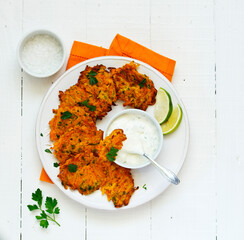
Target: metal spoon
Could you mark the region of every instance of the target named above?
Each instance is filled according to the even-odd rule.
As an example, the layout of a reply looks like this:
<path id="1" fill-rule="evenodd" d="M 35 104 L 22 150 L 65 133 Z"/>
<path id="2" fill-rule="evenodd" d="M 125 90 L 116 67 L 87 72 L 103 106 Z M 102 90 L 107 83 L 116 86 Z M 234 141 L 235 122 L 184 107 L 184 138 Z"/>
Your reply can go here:
<path id="1" fill-rule="evenodd" d="M 142 156 L 143 156 L 149 160 L 151 161 L 151 162 L 159 171 L 167 180 L 176 185 L 178 185 L 180 182 L 179 178 L 177 177 L 175 173 L 174 173 L 170 170 L 160 165 L 154 160 L 151 158 L 145 153 L 143 153 Z"/>
<path id="2" fill-rule="evenodd" d="M 160 165 L 154 160 L 145 153 L 144 152 L 143 148 L 141 143 L 139 142 L 138 141 L 137 150 L 135 146 L 132 151 L 132 149 L 131 148 L 128 152 L 126 149 L 126 152 L 133 154 L 137 154 L 142 156 L 146 158 L 151 161 L 151 162 L 159 171 L 167 180 L 176 185 L 178 185 L 180 182 L 179 178 L 177 177 L 175 173 L 174 173 L 170 170 Z M 140 147 L 141 145 L 141 149 Z M 143 151 L 141 151 L 142 149 Z M 138 147 L 139 146 L 139 149 Z"/>

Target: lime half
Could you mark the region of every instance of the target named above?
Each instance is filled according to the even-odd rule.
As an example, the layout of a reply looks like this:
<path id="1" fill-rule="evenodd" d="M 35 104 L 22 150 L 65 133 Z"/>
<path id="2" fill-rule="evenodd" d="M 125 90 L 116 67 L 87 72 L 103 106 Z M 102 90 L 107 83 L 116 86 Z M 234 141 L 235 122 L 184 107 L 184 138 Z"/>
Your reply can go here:
<path id="1" fill-rule="evenodd" d="M 154 113 L 154 115 L 157 121 L 161 124 L 167 121 L 171 115 L 173 107 L 171 97 L 169 93 L 164 89 L 163 88 L 159 88 L 158 92 L 157 92 L 155 108 Z"/>
<path id="2" fill-rule="evenodd" d="M 167 122 L 166 122 L 162 124 L 161 125 L 162 130 L 164 135 L 166 135 L 173 132 L 177 129 L 181 122 L 182 118 L 182 110 L 179 104 L 176 104 L 178 105 L 174 107 L 171 115 Z"/>

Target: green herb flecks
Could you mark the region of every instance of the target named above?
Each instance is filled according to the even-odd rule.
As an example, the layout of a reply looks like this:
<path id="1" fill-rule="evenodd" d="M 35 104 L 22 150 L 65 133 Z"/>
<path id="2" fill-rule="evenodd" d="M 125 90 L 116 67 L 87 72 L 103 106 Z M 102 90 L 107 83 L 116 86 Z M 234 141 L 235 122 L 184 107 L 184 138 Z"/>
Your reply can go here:
<path id="1" fill-rule="evenodd" d="M 146 184 L 145 184 L 141 187 L 146 190 L 147 190 Z"/>
<path id="2" fill-rule="evenodd" d="M 106 155 L 107 157 L 110 162 L 114 162 L 115 160 L 116 155 L 117 157 L 117 153 L 119 150 L 113 147 L 112 146 L 110 150 Z"/>
<path id="3" fill-rule="evenodd" d="M 97 78 L 95 76 L 98 74 L 92 70 L 88 73 L 87 77 L 89 78 L 89 84 L 92 85 L 99 83 L 98 82 Z"/>
<path id="4" fill-rule="evenodd" d="M 69 164 L 68 166 L 69 172 L 72 172 L 73 173 L 77 171 L 77 165 L 73 164 Z"/>
<path id="5" fill-rule="evenodd" d="M 144 78 L 141 82 L 140 81 L 138 85 L 141 87 L 139 88 L 143 88 L 146 82 L 146 78 Z"/>
<path id="6" fill-rule="evenodd" d="M 45 152 L 48 153 L 52 154 L 53 153 L 49 150 L 51 149 L 45 149 Z"/>
<path id="7" fill-rule="evenodd" d="M 72 117 L 72 113 L 68 112 L 70 111 L 66 111 L 62 113 L 61 114 L 61 119 L 63 120 L 68 119 Z"/>
<path id="8" fill-rule="evenodd" d="M 40 136 L 43 137 L 43 133 L 40 133 Z"/>
<path id="9" fill-rule="evenodd" d="M 55 168 L 59 167 L 59 163 L 58 162 L 54 162 L 56 163 L 53 163 L 53 165 Z"/>
<path id="10" fill-rule="evenodd" d="M 47 197 L 45 202 L 45 206 L 46 208 L 44 211 L 42 208 L 42 203 L 43 199 L 42 192 L 39 188 L 33 193 L 32 194 L 32 200 L 33 200 L 38 203 L 37 204 L 31 205 L 27 205 L 27 206 L 30 211 L 37 210 L 39 209 L 41 211 L 40 215 L 37 215 L 35 219 L 40 220 L 40 226 L 43 228 L 47 228 L 49 225 L 49 221 L 55 222 L 59 227 L 60 225 L 55 219 L 55 214 L 59 214 L 60 212 L 59 206 L 58 208 L 57 206 L 58 202 L 57 201 L 55 198 Z"/>
<path id="11" fill-rule="evenodd" d="M 88 104 L 88 100 L 86 100 L 77 104 L 81 105 L 80 106 L 82 105 L 87 107 L 90 111 L 94 112 L 96 110 L 96 106 L 90 105 Z"/>

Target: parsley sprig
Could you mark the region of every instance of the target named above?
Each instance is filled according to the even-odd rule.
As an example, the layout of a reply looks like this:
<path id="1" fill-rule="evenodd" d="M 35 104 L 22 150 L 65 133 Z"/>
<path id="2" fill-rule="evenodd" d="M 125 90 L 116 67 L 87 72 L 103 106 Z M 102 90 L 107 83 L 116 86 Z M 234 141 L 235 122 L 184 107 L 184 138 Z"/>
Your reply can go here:
<path id="1" fill-rule="evenodd" d="M 82 105 L 87 107 L 90 111 L 94 112 L 96 110 L 96 106 L 90 105 L 88 104 L 88 100 L 84 100 L 86 101 L 80 102 L 78 104 L 80 107 Z"/>
<path id="2" fill-rule="evenodd" d="M 40 220 L 40 226 L 43 228 L 47 228 L 49 225 L 49 221 L 53 221 L 54 222 L 59 226 L 61 225 L 55 220 L 55 214 L 59 214 L 60 212 L 59 206 L 58 208 L 57 205 L 57 201 L 55 198 L 47 197 L 46 198 L 45 204 L 46 210 L 44 210 L 42 209 L 42 205 L 43 199 L 42 192 L 39 188 L 33 193 L 32 194 L 32 200 L 36 201 L 37 203 L 38 204 L 31 205 L 27 205 L 27 206 L 30 211 L 37 210 L 39 209 L 41 211 L 40 215 L 37 215 L 35 219 Z"/>
<path id="3" fill-rule="evenodd" d="M 109 161 L 111 162 L 115 161 L 115 157 L 117 156 L 117 152 L 120 151 L 112 146 L 110 150 L 106 155 Z"/>
<path id="4" fill-rule="evenodd" d="M 92 85 L 93 85 L 98 83 L 98 81 L 95 76 L 98 74 L 94 71 L 92 70 L 88 73 L 87 77 L 89 78 L 89 84 Z"/>

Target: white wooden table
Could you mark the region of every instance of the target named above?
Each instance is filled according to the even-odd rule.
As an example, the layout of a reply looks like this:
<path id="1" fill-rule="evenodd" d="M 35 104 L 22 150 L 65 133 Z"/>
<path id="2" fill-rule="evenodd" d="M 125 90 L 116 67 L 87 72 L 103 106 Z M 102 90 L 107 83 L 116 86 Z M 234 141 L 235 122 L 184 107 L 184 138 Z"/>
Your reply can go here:
<path id="1" fill-rule="evenodd" d="M 244 240 L 243 216 L 244 212 L 244 142 L 243 138 L 244 128 L 243 66 L 244 44 L 244 2 L 239 0 L 123 0 L 88 1 L 82 0 L 53 0 L 47 1 L 35 0 L 0 0 L 0 87 L 1 109 L 0 134 L 0 240 L 32 240 L 71 239 L 102 240 L 126 239 L 215 240 Z M 46 79 L 36 79 L 23 72 L 19 66 L 16 57 L 16 48 L 19 40 L 26 31 L 39 27 L 48 28 L 57 32 L 65 42 L 68 54 L 74 39 L 108 48 L 115 35 L 119 33 L 157 52 L 177 61 L 173 82 L 187 108 L 191 127 L 189 152 L 180 174 L 181 183 L 178 187 L 171 186 L 162 194 L 152 201 L 137 208 L 120 212 L 105 212 L 87 208 L 69 199 L 54 185 L 39 181 L 41 165 L 35 144 L 35 123 L 39 107 L 43 97 L 50 86 L 64 71 L 64 69 L 54 76 Z M 41 229 L 31 212 L 25 207 L 31 202 L 31 193 L 40 187 L 45 196 L 49 195 L 58 199 L 61 212 L 57 220 L 61 223 L 61 227 L 51 224 L 48 229 Z"/>

